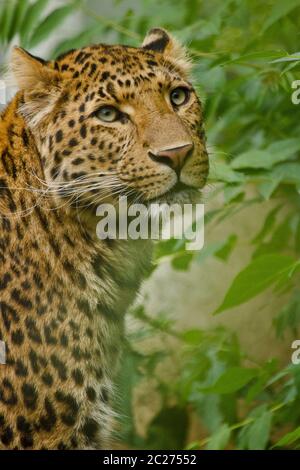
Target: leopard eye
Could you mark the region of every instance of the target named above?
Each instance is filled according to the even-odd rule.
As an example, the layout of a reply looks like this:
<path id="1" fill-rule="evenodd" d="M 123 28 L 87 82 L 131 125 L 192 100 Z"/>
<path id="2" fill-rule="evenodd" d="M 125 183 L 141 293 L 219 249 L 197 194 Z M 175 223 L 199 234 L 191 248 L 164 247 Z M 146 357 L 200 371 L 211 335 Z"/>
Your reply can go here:
<path id="1" fill-rule="evenodd" d="M 103 107 L 99 109 L 96 113 L 96 116 L 101 120 L 105 122 L 113 122 L 119 119 L 120 115 L 120 113 L 117 109 L 112 106 L 103 106 Z"/>
<path id="2" fill-rule="evenodd" d="M 170 94 L 170 99 L 172 104 L 176 106 L 180 106 L 184 104 L 188 101 L 190 94 L 189 90 L 187 88 L 181 87 L 176 87 Z"/>

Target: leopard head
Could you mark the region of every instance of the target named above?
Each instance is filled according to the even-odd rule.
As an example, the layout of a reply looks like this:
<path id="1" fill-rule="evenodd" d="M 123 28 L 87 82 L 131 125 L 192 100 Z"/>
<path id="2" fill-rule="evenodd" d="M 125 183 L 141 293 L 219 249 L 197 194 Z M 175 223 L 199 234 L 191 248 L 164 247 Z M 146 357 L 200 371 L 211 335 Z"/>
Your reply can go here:
<path id="1" fill-rule="evenodd" d="M 122 194 L 140 201 L 191 201 L 206 182 L 209 164 L 206 148 L 201 105 L 189 78 L 191 65 L 184 48 L 164 30 L 156 28 L 149 32 L 140 48 L 115 45 L 94 45 L 66 53 L 51 62 L 33 56 L 21 48 L 14 48 L 12 60 L 12 69 L 20 89 L 21 97 L 19 111 L 23 116 L 34 138 L 43 165 L 45 180 L 50 192 L 57 198 L 68 198 L 71 204 L 97 204 L 105 199 L 116 199 Z"/>

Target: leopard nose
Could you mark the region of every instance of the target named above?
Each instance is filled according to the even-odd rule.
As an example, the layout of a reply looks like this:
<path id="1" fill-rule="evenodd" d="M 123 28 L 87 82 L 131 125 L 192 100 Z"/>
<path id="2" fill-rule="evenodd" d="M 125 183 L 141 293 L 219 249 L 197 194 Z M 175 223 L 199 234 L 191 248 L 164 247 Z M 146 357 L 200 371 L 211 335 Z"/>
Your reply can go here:
<path id="1" fill-rule="evenodd" d="M 164 164 L 170 167 L 178 173 L 183 166 L 187 158 L 191 153 L 194 146 L 192 143 L 184 145 L 155 152 L 151 151 L 150 150 L 149 155 L 152 160 L 162 164 Z"/>

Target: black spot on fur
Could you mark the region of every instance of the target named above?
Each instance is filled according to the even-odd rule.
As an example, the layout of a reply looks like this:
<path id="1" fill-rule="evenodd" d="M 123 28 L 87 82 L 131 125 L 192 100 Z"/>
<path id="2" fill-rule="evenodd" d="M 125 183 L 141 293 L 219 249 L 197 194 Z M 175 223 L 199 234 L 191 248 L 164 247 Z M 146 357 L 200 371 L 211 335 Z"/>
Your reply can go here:
<path id="1" fill-rule="evenodd" d="M 88 399 L 92 402 L 94 402 L 96 399 L 96 394 L 95 390 L 91 387 L 87 387 L 86 391 Z"/>
<path id="2" fill-rule="evenodd" d="M 51 374 L 45 372 L 42 376 L 41 378 L 45 385 L 50 386 L 53 384 L 53 376 L 52 378 Z"/>
<path id="3" fill-rule="evenodd" d="M 78 143 L 77 139 L 73 138 L 69 141 L 69 145 L 72 147 L 74 147 L 78 145 Z"/>
<path id="4" fill-rule="evenodd" d="M 26 377 L 28 374 L 28 370 L 27 368 L 21 360 L 17 360 L 15 366 L 15 374 L 18 376 L 22 377 Z"/>
<path id="5" fill-rule="evenodd" d="M 40 344 L 42 343 L 42 339 L 39 330 L 38 330 L 34 320 L 31 318 L 26 317 L 25 324 L 27 331 L 28 337 L 33 341 L 36 343 Z"/>
<path id="6" fill-rule="evenodd" d="M 56 391 L 55 394 L 55 399 L 59 402 L 65 404 L 66 406 L 65 412 L 60 414 L 61 419 L 63 423 L 69 426 L 73 426 L 75 424 L 77 415 L 79 410 L 79 406 L 74 398 L 70 394 L 66 394 L 60 391 Z"/>
<path id="7" fill-rule="evenodd" d="M 38 396 L 34 386 L 28 383 L 23 383 L 21 391 L 22 391 L 23 399 L 26 408 L 33 410 L 35 410 L 37 405 L 37 400 Z"/>
<path id="8" fill-rule="evenodd" d="M 72 159 L 72 164 L 76 166 L 82 164 L 84 161 L 84 159 L 80 157 L 77 158 L 73 160 Z"/>
<path id="9" fill-rule="evenodd" d="M 65 364 L 60 360 L 58 358 L 55 354 L 52 354 L 50 359 L 53 366 L 56 370 L 60 379 L 64 381 L 67 380 L 67 370 Z"/>
<path id="10" fill-rule="evenodd" d="M 77 385 L 82 386 L 84 382 L 84 378 L 82 372 L 78 369 L 74 369 L 72 372 L 72 377 L 74 381 Z"/>
<path id="11" fill-rule="evenodd" d="M 15 302 L 28 310 L 29 310 L 32 308 L 32 304 L 30 300 L 22 296 L 19 290 L 17 289 L 13 289 L 13 290 L 11 293 L 11 297 Z"/>
<path id="12" fill-rule="evenodd" d="M 3 379 L 2 383 L 0 387 L 0 402 L 2 402 L 7 405 L 12 405 L 10 406 L 16 405 L 18 400 L 14 388 L 12 384 L 7 378 Z"/>
<path id="13" fill-rule="evenodd" d="M 32 370 L 36 375 L 40 370 L 39 359 L 37 353 L 33 350 L 31 349 L 29 353 L 29 358 Z"/>
<path id="14" fill-rule="evenodd" d="M 0 312 L 2 316 L 4 325 L 7 331 L 10 331 L 10 327 L 12 322 L 16 322 L 15 323 L 19 322 L 19 316 L 14 308 L 2 301 L 2 303 L 0 300 Z"/>
<path id="15" fill-rule="evenodd" d="M 6 173 L 14 179 L 16 178 L 16 168 L 15 163 L 13 157 L 7 149 L 5 149 L 2 154 L 1 157 L 3 167 Z"/>
<path id="16" fill-rule="evenodd" d="M 87 131 L 86 126 L 87 125 L 83 124 L 80 129 L 80 134 L 82 138 L 86 138 L 87 134 Z"/>
<path id="17" fill-rule="evenodd" d="M 31 426 L 29 422 L 28 422 L 24 416 L 21 415 L 17 417 L 17 429 L 19 432 L 26 433 L 30 433 L 31 431 Z"/>
<path id="18" fill-rule="evenodd" d="M 61 346 L 66 347 L 68 346 L 68 338 L 66 334 L 64 333 L 62 333 L 60 337 L 60 342 Z"/>
<path id="19" fill-rule="evenodd" d="M 45 415 L 42 415 L 40 419 L 40 424 L 43 429 L 49 432 L 51 431 L 56 423 L 57 419 L 55 410 L 50 400 L 46 397 L 44 403 L 45 411 Z"/>
<path id="20" fill-rule="evenodd" d="M 12 343 L 19 346 L 23 344 L 24 340 L 24 335 L 21 329 L 16 329 L 18 330 L 12 331 L 11 336 Z"/>
<path id="21" fill-rule="evenodd" d="M 88 301 L 81 299 L 77 301 L 77 306 L 81 312 L 83 312 L 86 316 L 90 318 L 92 317 L 92 313 Z"/>
<path id="22" fill-rule="evenodd" d="M 13 440 L 13 432 L 11 427 L 9 426 L 5 426 L 1 432 L 1 440 L 4 445 L 8 446 Z"/>
<path id="23" fill-rule="evenodd" d="M 9 273 L 5 273 L 3 277 L 0 280 L 0 291 L 5 289 L 9 283 L 12 279 L 11 274 Z"/>
<path id="24" fill-rule="evenodd" d="M 107 71 L 106 71 L 102 73 L 100 81 L 101 80 L 103 80 L 103 81 L 108 79 L 110 75 L 111 74 Z"/>
<path id="25" fill-rule="evenodd" d="M 87 418 L 82 428 L 82 432 L 85 436 L 88 442 L 92 443 L 94 441 L 98 431 L 99 427 L 98 423 L 92 418 Z"/>
<path id="26" fill-rule="evenodd" d="M 31 434 L 27 434 L 23 436 L 22 435 L 20 441 L 23 448 L 28 448 L 33 447 L 34 442 Z"/>
<path id="27" fill-rule="evenodd" d="M 59 130 L 57 131 L 55 136 L 56 140 L 57 143 L 61 142 L 63 138 L 63 134 L 62 130 Z"/>

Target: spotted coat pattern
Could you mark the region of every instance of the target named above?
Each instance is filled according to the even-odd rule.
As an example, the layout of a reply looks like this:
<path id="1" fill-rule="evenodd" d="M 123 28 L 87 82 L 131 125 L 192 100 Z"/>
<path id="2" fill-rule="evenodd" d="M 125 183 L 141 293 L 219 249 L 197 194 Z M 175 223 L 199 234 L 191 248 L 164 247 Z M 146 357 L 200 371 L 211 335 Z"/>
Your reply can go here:
<path id="1" fill-rule="evenodd" d="M 185 185 L 200 188 L 205 184 L 208 168 L 200 103 L 188 79 L 187 64 L 179 47 L 165 31 L 156 29 L 149 33 L 142 48 L 98 45 L 69 52 L 53 61 L 45 62 L 20 49 L 15 49 L 12 66 L 20 90 L 1 116 L 0 123 L 0 339 L 6 342 L 7 364 L 0 366 L 0 449 L 47 449 L 106 448 L 113 418 L 110 402 L 121 351 L 125 311 L 132 302 L 144 276 L 151 266 L 151 243 L 147 241 L 100 241 L 96 238 L 94 208 L 102 200 L 114 201 L 122 192 L 144 201 L 171 194 L 171 189 L 178 177 L 172 168 L 149 158 L 149 150 L 179 145 L 189 139 L 193 142 L 194 151 L 181 172 L 181 179 Z M 166 97 L 175 84 L 189 88 L 189 103 L 175 110 Z M 96 112 L 104 104 L 120 109 L 118 122 L 101 123 Z"/>

